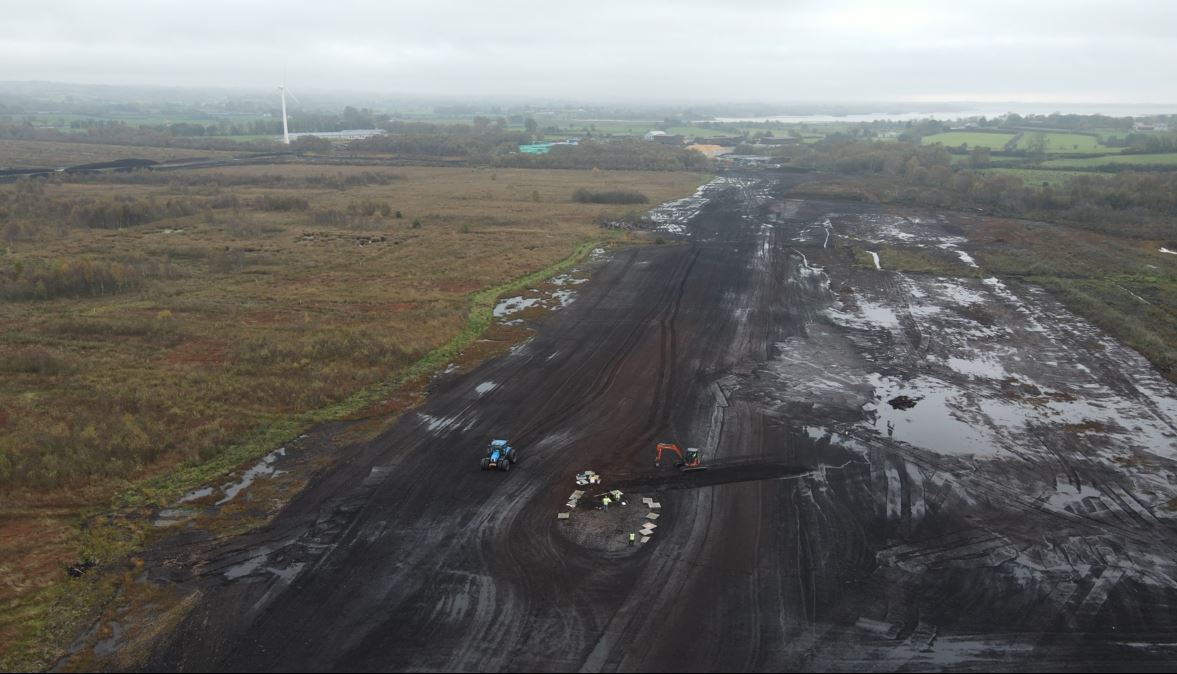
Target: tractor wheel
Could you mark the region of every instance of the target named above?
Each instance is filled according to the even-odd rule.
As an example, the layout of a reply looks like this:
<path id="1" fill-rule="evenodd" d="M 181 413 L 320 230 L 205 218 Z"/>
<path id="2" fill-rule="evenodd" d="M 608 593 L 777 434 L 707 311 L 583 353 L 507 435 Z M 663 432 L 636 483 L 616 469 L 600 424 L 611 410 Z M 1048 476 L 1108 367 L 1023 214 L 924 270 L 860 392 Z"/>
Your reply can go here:
<path id="1" fill-rule="evenodd" d="M 489 459 L 485 458 L 482 458 L 480 464 L 481 470 L 487 470 L 488 468 L 489 463 Z"/>
<path id="2" fill-rule="evenodd" d="M 509 471 L 511 463 L 511 459 L 503 459 L 500 464 L 501 470 L 505 472 Z"/>

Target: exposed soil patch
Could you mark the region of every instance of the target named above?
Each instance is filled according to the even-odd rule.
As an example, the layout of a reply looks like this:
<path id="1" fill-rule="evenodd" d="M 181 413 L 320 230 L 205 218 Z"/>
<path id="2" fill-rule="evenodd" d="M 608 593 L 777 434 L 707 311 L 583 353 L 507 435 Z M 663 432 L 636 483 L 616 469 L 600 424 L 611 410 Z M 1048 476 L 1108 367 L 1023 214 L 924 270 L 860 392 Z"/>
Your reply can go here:
<path id="1" fill-rule="evenodd" d="M 657 534 L 657 528 L 645 544 L 641 543 L 643 536 L 639 533 L 647 523 L 664 524 L 661 510 L 652 510 L 640 500 L 649 495 L 628 493 L 624 497 L 626 504 L 612 503 L 607 511 L 602 509 L 599 500 L 586 496 L 575 510 L 562 509 L 561 512 L 569 512 L 570 518 L 557 520 L 557 531 L 579 546 L 596 552 L 615 553 L 631 553 L 648 544 Z M 628 537 L 630 533 L 635 533 L 635 543 L 630 547 Z M 652 512 L 660 517 L 653 520 L 646 518 Z"/>

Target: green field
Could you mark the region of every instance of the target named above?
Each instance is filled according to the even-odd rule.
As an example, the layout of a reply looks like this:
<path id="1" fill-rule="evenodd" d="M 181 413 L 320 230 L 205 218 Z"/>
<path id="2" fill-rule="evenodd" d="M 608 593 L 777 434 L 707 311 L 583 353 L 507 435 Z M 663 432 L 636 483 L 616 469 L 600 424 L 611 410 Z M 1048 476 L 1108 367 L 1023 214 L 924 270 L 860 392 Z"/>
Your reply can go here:
<path id="1" fill-rule="evenodd" d="M 1123 138 L 1132 132 L 1131 130 L 1107 128 L 1095 128 L 1093 129 L 1089 129 L 1090 132 L 1098 134 L 1101 143 L 1106 143 L 1112 140 Z"/>
<path id="2" fill-rule="evenodd" d="M 1120 148 L 1111 148 L 1101 145 L 1097 137 L 1081 134 L 1053 132 L 1041 132 L 1046 141 L 1045 151 L 1049 154 L 1101 153 L 1113 153 L 1120 152 Z M 1040 132 L 1026 132 L 1019 140 L 1016 149 L 1021 150 L 1030 150 Z"/>
<path id="3" fill-rule="evenodd" d="M 937 134 L 923 138 L 922 144 L 927 145 L 939 143 L 947 147 L 958 147 L 964 144 L 970 147 L 981 146 L 996 150 L 1002 149 L 1017 134 L 1009 133 L 956 132 L 955 131 Z"/>
<path id="4" fill-rule="evenodd" d="M 996 174 L 1009 175 L 1021 178 L 1027 187 L 1040 187 L 1045 183 L 1056 190 L 1065 186 L 1066 182 L 1075 177 L 1091 174 L 1080 171 L 1048 170 L 1015 168 L 992 168 L 979 170 L 981 174 Z"/>
<path id="5" fill-rule="evenodd" d="M 1107 166 L 1121 168 L 1136 166 L 1142 167 L 1155 166 L 1171 166 L 1177 168 L 1177 153 L 1163 153 L 1161 154 L 1138 154 L 1085 158 L 1059 159 L 1047 161 L 1042 164 L 1042 168 L 1057 169 L 1093 169 Z"/>

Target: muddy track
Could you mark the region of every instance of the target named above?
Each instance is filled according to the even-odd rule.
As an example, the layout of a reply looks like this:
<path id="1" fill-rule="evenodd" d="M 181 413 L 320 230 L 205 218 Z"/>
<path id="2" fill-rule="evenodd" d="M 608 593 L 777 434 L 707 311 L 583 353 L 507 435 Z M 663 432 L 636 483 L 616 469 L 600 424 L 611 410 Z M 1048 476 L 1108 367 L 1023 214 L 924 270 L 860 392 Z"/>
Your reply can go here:
<path id="1" fill-rule="evenodd" d="M 532 340 L 464 375 L 441 378 L 427 403 L 313 479 L 269 526 L 243 537 L 191 547 L 192 535 L 178 535 L 151 552 L 152 576 L 201 595 L 180 627 L 160 640 L 145 670 L 502 670 L 619 671 L 1051 669 L 1171 669 L 1177 656 L 1177 530 L 1163 505 L 1177 490 L 1171 390 L 1153 382 L 1132 353 L 1112 344 L 1081 351 L 1100 337 L 1035 292 L 989 281 L 912 277 L 855 265 L 847 245 L 884 238 L 896 226 L 901 236 L 952 248 L 951 221 L 895 220 L 873 205 L 787 198 L 788 178 L 733 174 L 708 187 L 705 204 L 681 218 L 682 243 L 619 250 L 567 308 L 539 320 Z M 606 485 L 662 501 L 655 535 L 635 549 L 617 543 L 622 529 L 576 529 L 607 515 L 578 511 L 559 521 L 576 473 L 590 467 L 606 476 Z M 664 439 L 703 448 L 710 470 L 688 473 L 653 466 L 653 444 Z M 507 474 L 477 470 L 481 448 L 490 437 L 508 437 L 521 448 L 522 461 Z M 885 397 L 920 385 L 921 403 L 902 414 L 885 406 Z M 1071 415 L 1121 415 L 1106 423 L 1074 423 Z M 943 404 L 944 419 L 918 416 Z M 1127 409 L 1113 390 L 1140 402 Z"/>

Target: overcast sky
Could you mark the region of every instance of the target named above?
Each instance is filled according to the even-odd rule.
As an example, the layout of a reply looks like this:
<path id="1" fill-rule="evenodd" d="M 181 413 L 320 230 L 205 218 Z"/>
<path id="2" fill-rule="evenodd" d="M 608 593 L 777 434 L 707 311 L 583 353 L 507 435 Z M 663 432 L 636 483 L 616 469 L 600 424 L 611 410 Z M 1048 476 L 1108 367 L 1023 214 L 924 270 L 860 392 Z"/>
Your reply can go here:
<path id="1" fill-rule="evenodd" d="M 396 0 L 387 2 L 212 0 L 185 0 L 5 2 L 0 29 L 0 80 L 43 80 L 103 84 L 172 84 L 265 89 L 286 78 L 292 90 L 350 90 L 382 95 L 502 96 L 542 99 L 633 101 L 1028 101 L 1117 103 L 1177 103 L 1177 0 L 977 0 L 972 2 L 755 0 L 498 1 Z"/>

